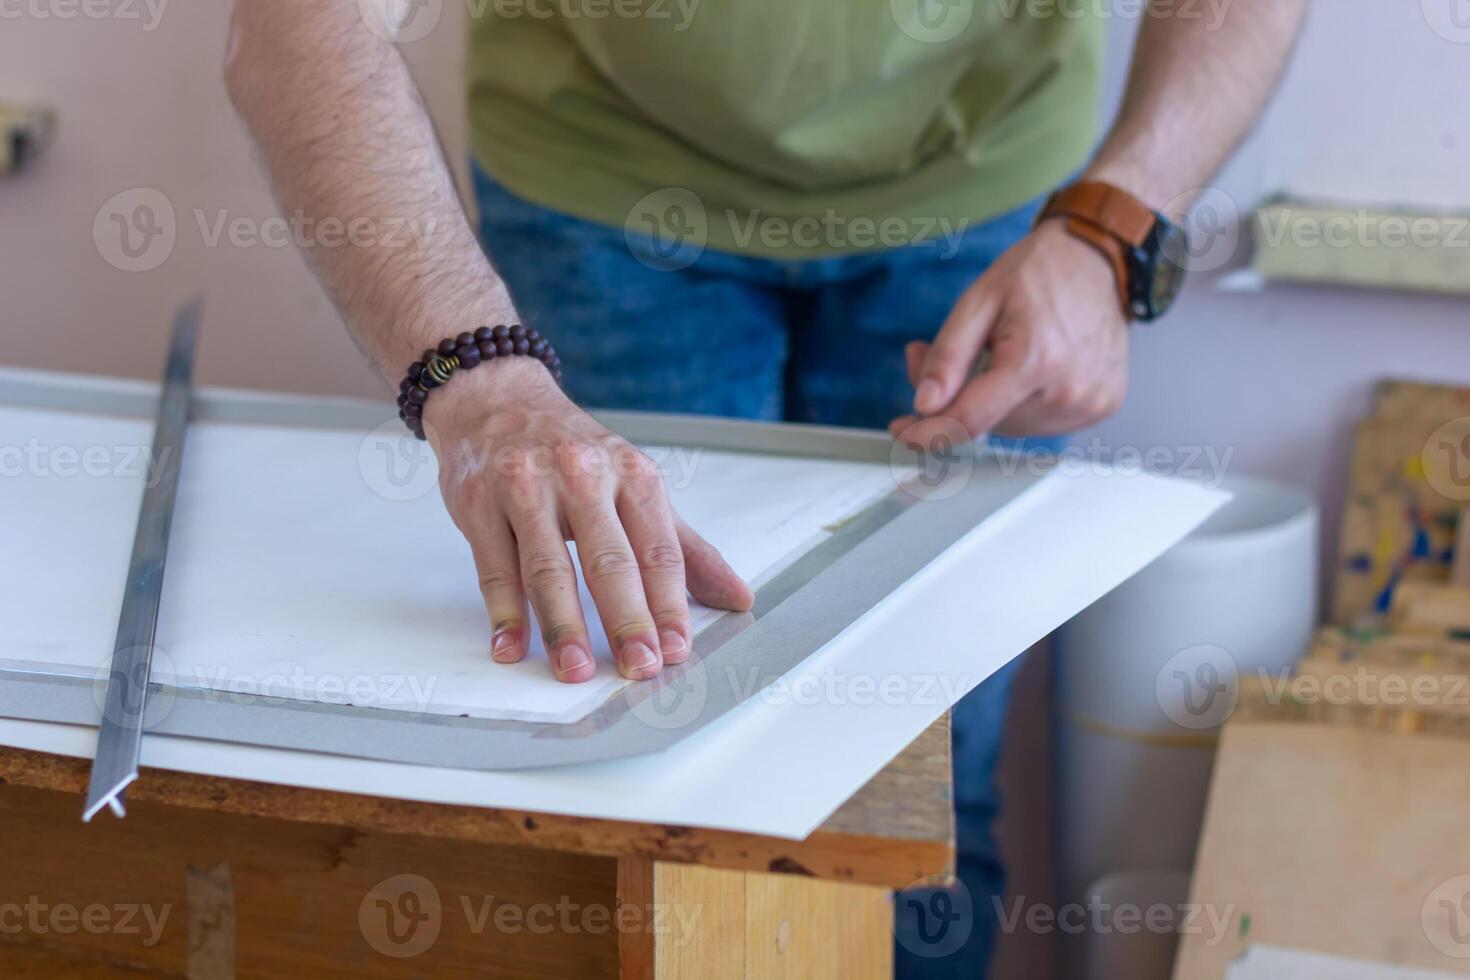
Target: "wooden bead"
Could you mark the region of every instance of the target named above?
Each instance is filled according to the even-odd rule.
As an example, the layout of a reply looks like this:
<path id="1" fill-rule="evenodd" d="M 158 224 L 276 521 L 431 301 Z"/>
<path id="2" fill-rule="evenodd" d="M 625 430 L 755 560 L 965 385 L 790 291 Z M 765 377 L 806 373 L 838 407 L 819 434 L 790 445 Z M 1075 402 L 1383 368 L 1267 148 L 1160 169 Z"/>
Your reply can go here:
<path id="1" fill-rule="evenodd" d="M 562 382 L 561 363 L 553 348 L 538 331 L 520 324 L 502 325 L 482 326 L 443 340 L 434 348 L 425 351 L 421 360 L 410 363 L 401 382 L 397 399 L 399 415 L 416 439 L 425 439 L 422 415 L 430 390 L 448 382 L 456 369 L 472 369 L 487 360 L 512 356 L 529 356 L 541 361 L 559 386 Z"/>

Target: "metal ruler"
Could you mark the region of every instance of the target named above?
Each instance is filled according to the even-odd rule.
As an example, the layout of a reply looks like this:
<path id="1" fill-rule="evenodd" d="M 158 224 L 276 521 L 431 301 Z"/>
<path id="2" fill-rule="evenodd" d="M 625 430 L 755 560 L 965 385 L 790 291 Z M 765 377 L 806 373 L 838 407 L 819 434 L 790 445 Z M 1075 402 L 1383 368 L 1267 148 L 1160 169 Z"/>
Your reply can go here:
<path id="1" fill-rule="evenodd" d="M 136 530 L 114 650 L 105 691 L 101 721 L 83 818 L 87 822 L 105 805 L 119 817 L 124 816 L 123 793 L 137 776 L 165 563 L 190 406 L 192 374 L 202 302 L 197 299 L 184 306 L 177 315 L 170 344 L 151 452 L 158 477 L 145 486 Z"/>

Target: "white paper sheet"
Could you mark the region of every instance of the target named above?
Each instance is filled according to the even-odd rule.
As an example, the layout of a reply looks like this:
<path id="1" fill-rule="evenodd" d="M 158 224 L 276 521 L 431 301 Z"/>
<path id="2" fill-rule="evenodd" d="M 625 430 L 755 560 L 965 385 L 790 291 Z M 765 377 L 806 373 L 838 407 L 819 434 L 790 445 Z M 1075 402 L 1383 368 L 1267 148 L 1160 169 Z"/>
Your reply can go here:
<path id="1" fill-rule="evenodd" d="M 1181 481 L 1148 475 L 1052 474 L 959 541 L 905 586 L 767 691 L 660 754 L 596 764 L 519 772 L 465 772 L 154 736 L 144 741 L 143 765 L 405 799 L 731 829 L 791 838 L 804 838 L 939 715 L 981 680 L 1176 543 L 1227 499 L 1225 494 Z M 95 749 L 95 733 L 85 728 L 0 720 L 0 744 L 86 757 Z"/>
<path id="2" fill-rule="evenodd" d="M 205 423 L 190 428 L 173 530 L 153 673 L 157 679 L 182 686 L 439 713 L 566 723 L 578 721 L 622 686 L 588 592 L 582 594 L 600 673 L 587 684 L 565 685 L 553 677 L 536 630 L 530 657 L 518 665 L 497 664 L 490 660 L 488 626 L 468 548 L 440 503 L 433 453 L 394 429 L 386 434 Z M 0 446 L 36 447 L 0 485 L 0 533 L 5 553 L 45 560 L 0 562 L 0 660 L 42 663 L 90 676 L 109 660 L 151 434 L 151 424 L 67 413 L 0 407 Z M 653 447 L 677 511 L 716 545 L 743 577 L 755 582 L 827 534 L 825 530 L 896 487 L 895 472 L 884 464 Z M 68 465 L 72 456 L 95 461 L 91 469 Z"/>

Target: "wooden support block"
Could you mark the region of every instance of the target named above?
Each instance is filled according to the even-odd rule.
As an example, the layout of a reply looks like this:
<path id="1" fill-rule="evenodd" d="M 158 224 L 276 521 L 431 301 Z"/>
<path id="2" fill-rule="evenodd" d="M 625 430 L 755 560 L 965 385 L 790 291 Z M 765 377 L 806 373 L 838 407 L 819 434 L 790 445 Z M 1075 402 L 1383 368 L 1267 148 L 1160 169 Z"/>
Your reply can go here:
<path id="1" fill-rule="evenodd" d="M 800 876 L 735 871 L 625 859 L 619 868 L 619 902 L 644 903 L 661 926 L 638 934 L 624 933 L 620 944 L 621 980 L 885 980 L 892 976 L 891 892 L 883 888 L 833 883 Z"/>

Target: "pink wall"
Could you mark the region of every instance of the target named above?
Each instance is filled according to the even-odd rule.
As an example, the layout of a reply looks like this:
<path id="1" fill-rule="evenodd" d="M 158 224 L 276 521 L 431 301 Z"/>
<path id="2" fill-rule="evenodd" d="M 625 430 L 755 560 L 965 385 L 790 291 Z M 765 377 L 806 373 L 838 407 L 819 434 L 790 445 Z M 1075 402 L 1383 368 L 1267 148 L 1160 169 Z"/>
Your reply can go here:
<path id="1" fill-rule="evenodd" d="M 24 13 L 0 19 L 0 99 L 48 101 L 61 111 L 57 142 L 32 170 L 0 181 L 0 363 L 151 378 L 158 371 L 172 310 L 186 297 L 200 291 L 208 298 L 198 374 L 202 383 L 376 396 L 387 391 L 355 349 L 294 248 L 210 240 L 220 214 L 256 225 L 277 214 L 245 134 L 227 99 L 221 78 L 229 3 L 148 1 L 162 12 L 155 19 L 146 3 L 91 5 L 117 16 L 63 19 L 56 15 L 69 5 L 42 3 L 10 6 Z M 437 29 L 405 50 L 414 62 L 456 163 L 465 156 L 460 88 L 463 4 L 447 3 Z M 149 271 L 122 271 L 106 258 L 117 258 L 121 240 L 104 215 L 102 245 L 93 239 L 94 220 L 116 194 L 132 191 L 123 211 L 161 194 L 173 209 L 174 244 L 166 259 Z M 35 7 L 50 14 L 41 18 L 25 12 Z"/>

